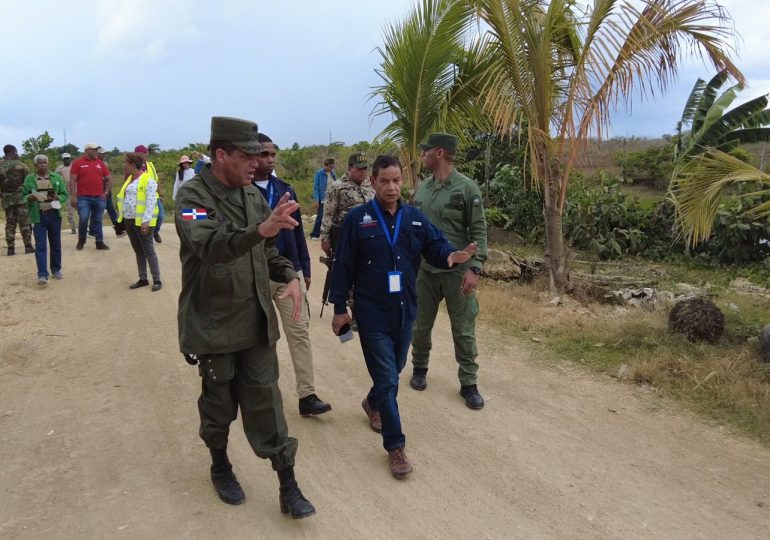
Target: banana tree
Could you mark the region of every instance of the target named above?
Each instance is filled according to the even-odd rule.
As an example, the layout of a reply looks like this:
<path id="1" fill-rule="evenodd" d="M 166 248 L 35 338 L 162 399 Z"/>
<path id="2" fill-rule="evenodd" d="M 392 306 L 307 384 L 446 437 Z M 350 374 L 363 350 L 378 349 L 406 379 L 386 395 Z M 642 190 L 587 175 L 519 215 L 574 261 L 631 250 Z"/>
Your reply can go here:
<path id="1" fill-rule="evenodd" d="M 768 95 L 762 95 L 734 108 L 729 109 L 744 86 L 739 82 L 718 95 L 719 91 L 729 78 L 729 73 L 721 70 L 708 83 L 698 78 L 686 103 L 681 119 L 677 125 L 677 136 L 675 168 L 672 177 L 670 192 L 676 206 L 677 226 L 689 245 L 694 245 L 709 238 L 715 218 L 726 189 L 736 183 L 753 182 L 770 187 L 768 175 L 728 153 L 742 143 L 770 142 L 770 113 Z M 750 210 L 758 216 L 767 215 L 766 204 Z M 748 194 L 756 195 L 762 192 Z"/>

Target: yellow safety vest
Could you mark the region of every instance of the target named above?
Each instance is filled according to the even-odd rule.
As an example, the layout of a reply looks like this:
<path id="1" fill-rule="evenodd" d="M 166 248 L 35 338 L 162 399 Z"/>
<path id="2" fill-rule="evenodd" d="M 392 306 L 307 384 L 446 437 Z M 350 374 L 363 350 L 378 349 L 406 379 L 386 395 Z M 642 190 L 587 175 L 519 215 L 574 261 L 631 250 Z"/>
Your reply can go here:
<path id="1" fill-rule="evenodd" d="M 135 224 L 141 227 L 146 205 L 146 192 L 147 186 L 152 177 L 148 172 L 144 172 L 138 179 L 136 213 Z M 132 181 L 134 177 L 130 176 L 126 179 L 117 197 L 118 214 L 119 212 L 118 222 L 123 222 L 123 205 L 125 197 L 125 191 L 127 187 Z M 156 227 L 159 210 L 156 198 L 156 203 L 153 212 L 153 216 L 150 222 L 151 227 Z"/>

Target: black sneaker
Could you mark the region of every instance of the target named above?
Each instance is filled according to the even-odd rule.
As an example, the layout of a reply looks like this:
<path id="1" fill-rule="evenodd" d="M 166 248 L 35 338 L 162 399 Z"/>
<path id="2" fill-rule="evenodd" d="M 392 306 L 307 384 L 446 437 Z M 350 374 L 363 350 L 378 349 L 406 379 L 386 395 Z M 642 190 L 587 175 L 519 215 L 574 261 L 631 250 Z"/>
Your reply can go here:
<path id="1" fill-rule="evenodd" d="M 83 239 L 82 239 L 78 241 L 76 247 L 77 250 L 81 250 L 83 249 L 85 244 L 85 240 Z"/>
<path id="2" fill-rule="evenodd" d="M 470 409 L 479 410 L 483 408 L 485 403 L 483 398 L 478 391 L 476 383 L 472 385 L 467 385 L 461 386 L 460 392 L 461 396 L 465 398 L 465 403 Z"/>
<path id="3" fill-rule="evenodd" d="M 25 254 L 30 254 L 35 253 L 35 248 L 31 245 L 25 245 Z"/>
<path id="4" fill-rule="evenodd" d="M 331 405 L 319 399 L 316 394 L 311 394 L 299 400 L 299 412 L 301 416 L 306 417 L 322 414 L 331 410 L 332 409 Z"/>
<path id="5" fill-rule="evenodd" d="M 103 242 L 98 242 L 97 240 L 96 245 L 96 249 L 99 250 L 110 250 L 109 246 L 108 246 Z"/>
<path id="6" fill-rule="evenodd" d="M 157 234 L 154 234 L 154 241 L 159 244 L 162 243 L 162 239 L 159 233 L 155 233 Z"/>
<path id="7" fill-rule="evenodd" d="M 245 495 L 233 472 L 231 467 L 223 468 L 215 468 L 212 464 L 211 471 L 211 479 L 219 497 L 224 502 L 233 505 L 239 505 L 243 503 L 245 499 Z"/>
<path id="8" fill-rule="evenodd" d="M 13 246 L 9 246 L 7 249 L 7 256 L 14 256 L 15 254 L 15 247 Z"/>
<path id="9" fill-rule="evenodd" d="M 162 285 L 161 281 L 154 281 L 152 287 L 151 286 L 151 291 L 154 292 L 161 290 L 162 286 Z"/>
<path id="10" fill-rule="evenodd" d="M 129 285 L 129 289 L 133 290 L 138 288 L 148 286 L 150 282 L 146 279 L 139 279 L 138 281 Z"/>

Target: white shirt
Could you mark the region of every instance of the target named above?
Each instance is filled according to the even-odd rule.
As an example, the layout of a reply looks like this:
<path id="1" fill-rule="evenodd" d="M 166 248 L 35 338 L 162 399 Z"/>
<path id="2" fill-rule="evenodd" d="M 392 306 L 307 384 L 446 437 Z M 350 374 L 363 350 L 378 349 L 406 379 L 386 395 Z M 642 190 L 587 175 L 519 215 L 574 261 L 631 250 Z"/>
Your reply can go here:
<path id="1" fill-rule="evenodd" d="M 176 200 L 176 196 L 180 187 L 186 182 L 193 178 L 195 175 L 194 169 L 191 167 L 184 170 L 182 178 L 180 181 L 178 170 L 175 176 L 175 182 L 173 188 L 172 195 L 172 199 Z"/>

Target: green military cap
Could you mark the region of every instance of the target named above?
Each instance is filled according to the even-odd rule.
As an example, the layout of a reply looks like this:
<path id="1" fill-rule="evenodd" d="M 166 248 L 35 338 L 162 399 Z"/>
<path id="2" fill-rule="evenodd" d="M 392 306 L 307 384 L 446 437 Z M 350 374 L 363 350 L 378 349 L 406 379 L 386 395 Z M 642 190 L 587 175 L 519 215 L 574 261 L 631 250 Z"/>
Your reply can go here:
<path id="1" fill-rule="evenodd" d="M 352 166 L 358 168 L 368 168 L 368 159 L 366 154 L 362 152 L 356 152 L 349 157 L 348 162 L 348 166 Z"/>
<path id="2" fill-rule="evenodd" d="M 429 150 L 435 147 L 446 149 L 454 153 L 456 152 L 459 144 L 459 138 L 453 135 L 445 133 L 434 133 L 429 135 L 427 141 L 418 145 L 421 150 Z"/>
<path id="3" fill-rule="evenodd" d="M 216 116 L 211 118 L 211 135 L 210 139 L 213 141 L 227 141 L 232 143 L 235 147 L 248 154 L 258 154 L 262 152 L 262 147 L 258 141 L 258 127 L 256 123 L 246 120 L 229 117 L 220 117 Z"/>

